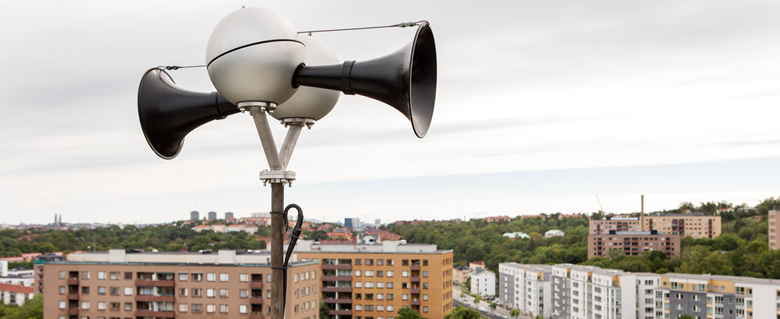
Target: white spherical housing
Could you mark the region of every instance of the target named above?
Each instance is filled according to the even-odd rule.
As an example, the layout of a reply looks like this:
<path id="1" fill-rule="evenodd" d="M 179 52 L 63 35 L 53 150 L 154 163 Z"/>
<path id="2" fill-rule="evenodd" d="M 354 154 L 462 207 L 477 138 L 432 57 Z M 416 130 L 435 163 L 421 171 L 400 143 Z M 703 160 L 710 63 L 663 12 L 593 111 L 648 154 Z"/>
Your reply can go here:
<path id="1" fill-rule="evenodd" d="M 305 46 L 297 39 L 297 31 L 290 21 L 273 11 L 263 8 L 242 8 L 228 15 L 217 24 L 209 38 L 206 53 L 206 63 L 209 76 L 216 90 L 234 105 L 243 102 L 271 102 L 279 104 L 283 103 L 297 91 L 292 85 L 292 77 L 297 66 L 305 60 Z"/>
<path id="2" fill-rule="evenodd" d="M 332 90 L 310 87 L 299 87 L 294 95 L 284 103 L 278 106 L 276 110 L 271 114 L 275 119 L 294 118 L 307 118 L 319 120 L 329 113 L 334 107 L 342 92 Z M 306 45 L 306 66 L 312 66 L 339 64 L 339 60 L 333 51 L 324 43 L 318 39 L 308 35 L 301 34 L 296 38 Z"/>

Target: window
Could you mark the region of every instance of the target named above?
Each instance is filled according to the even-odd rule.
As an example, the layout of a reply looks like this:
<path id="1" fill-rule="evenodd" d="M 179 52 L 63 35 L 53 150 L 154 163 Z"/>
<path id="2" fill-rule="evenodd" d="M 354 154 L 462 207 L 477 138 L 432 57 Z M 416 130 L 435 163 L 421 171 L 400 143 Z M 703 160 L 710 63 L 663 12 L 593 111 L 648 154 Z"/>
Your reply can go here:
<path id="1" fill-rule="evenodd" d="M 354 261 L 355 265 L 361 265 L 361 261 L 363 260 L 360 259 L 355 259 Z"/>
<path id="2" fill-rule="evenodd" d="M 192 281 L 198 282 L 202 281 L 202 274 L 200 273 L 192 273 L 191 275 Z"/>
<path id="3" fill-rule="evenodd" d="M 223 305 L 225 304 L 221 305 L 220 306 L 220 313 L 228 313 L 228 305 Z"/>
<path id="4" fill-rule="evenodd" d="M 388 312 L 393 312 L 394 308 L 394 306 L 390 305 L 389 304 L 386 308 Z"/>
<path id="5" fill-rule="evenodd" d="M 387 294 L 387 300 L 393 300 L 393 294 Z"/>
<path id="6" fill-rule="evenodd" d="M 393 277 L 393 271 L 387 271 L 387 277 Z"/>
<path id="7" fill-rule="evenodd" d="M 365 272 L 365 276 L 368 277 L 373 277 L 374 275 L 374 271 L 372 271 L 366 270 Z"/>
<path id="8" fill-rule="evenodd" d="M 60 301 L 59 304 L 59 309 L 66 309 L 66 302 L 64 301 Z"/>
<path id="9" fill-rule="evenodd" d="M 249 290 L 243 289 L 241 290 L 239 290 L 239 297 L 242 298 L 248 298 L 249 294 Z M 260 297 L 262 297 L 262 293 L 261 292 Z"/>
<path id="10" fill-rule="evenodd" d="M 106 302 L 98 302 L 98 308 L 96 309 L 101 310 L 106 310 Z"/>
<path id="11" fill-rule="evenodd" d="M 374 288 L 374 282 L 365 282 L 365 288 Z"/>
<path id="12" fill-rule="evenodd" d="M 192 304 L 191 311 L 192 309 L 192 313 L 202 313 L 203 309 L 202 304 Z"/>
<path id="13" fill-rule="evenodd" d="M 220 297 L 223 298 L 227 298 L 228 296 L 228 289 L 220 289 Z"/>
<path id="14" fill-rule="evenodd" d="M 423 306 L 423 312 L 426 313 L 428 312 L 428 306 Z"/>
<path id="15" fill-rule="evenodd" d="M 409 283 L 404 282 L 403 284 L 402 282 L 402 289 L 409 289 Z"/>
<path id="16" fill-rule="evenodd" d="M 187 297 L 188 295 L 188 289 L 186 288 L 180 288 L 179 291 L 179 297 Z"/>
<path id="17" fill-rule="evenodd" d="M 428 260 L 423 260 L 423 266 L 428 266 Z"/>
<path id="18" fill-rule="evenodd" d="M 81 294 L 89 294 L 89 287 L 85 286 L 82 286 L 81 289 Z"/>
<path id="19" fill-rule="evenodd" d="M 383 277 L 384 272 L 380 270 L 381 271 L 377 271 L 377 277 Z"/>
<path id="20" fill-rule="evenodd" d="M 118 287 L 110 287 L 110 295 L 120 295 L 120 288 Z"/>
<path id="21" fill-rule="evenodd" d="M 206 297 L 210 298 L 214 298 L 215 296 L 215 291 L 217 290 L 213 289 L 207 289 L 206 292 Z"/>
<path id="22" fill-rule="evenodd" d="M 179 281 L 188 281 L 188 273 L 179 273 Z"/>
<path id="23" fill-rule="evenodd" d="M 362 282 L 356 282 L 354 283 L 356 288 L 362 288 Z"/>
<path id="24" fill-rule="evenodd" d="M 82 275 L 81 279 L 86 280 L 90 279 L 90 272 L 88 271 L 82 271 Z"/>
<path id="25" fill-rule="evenodd" d="M 394 265 L 394 263 L 393 259 L 389 259 L 385 260 L 388 262 L 386 263 L 389 267 L 390 266 Z"/>
<path id="26" fill-rule="evenodd" d="M 119 280 L 120 278 L 120 273 L 118 272 L 110 272 L 109 275 L 109 279 L 112 280 Z"/>
<path id="27" fill-rule="evenodd" d="M 426 278 L 428 277 L 428 271 L 423 271 L 423 277 Z"/>
<path id="28" fill-rule="evenodd" d="M 428 300 L 428 294 L 423 294 L 423 299 L 421 300 L 426 301 Z"/>
<path id="29" fill-rule="evenodd" d="M 229 280 L 229 274 L 223 273 L 221 273 L 220 276 L 220 282 L 228 282 Z"/>
<path id="30" fill-rule="evenodd" d="M 372 305 L 365 305 L 365 311 L 374 311 L 374 306 Z"/>
<path id="31" fill-rule="evenodd" d="M 206 307 L 206 312 L 209 313 L 214 313 L 216 310 L 216 306 L 213 304 L 208 304 Z"/>
<path id="32" fill-rule="evenodd" d="M 380 266 L 383 265 L 384 261 L 383 259 L 377 259 L 376 261 L 376 265 Z"/>
<path id="33" fill-rule="evenodd" d="M 124 279 L 127 280 L 132 280 L 133 278 L 132 272 L 125 272 L 124 275 Z"/>
<path id="34" fill-rule="evenodd" d="M 373 265 L 373 259 L 366 259 L 365 261 L 365 265 L 370 266 L 368 265 Z"/>
<path id="35" fill-rule="evenodd" d="M 239 308 L 239 313 L 242 314 L 246 314 L 248 312 L 248 308 L 247 305 L 240 305 Z"/>
<path id="36" fill-rule="evenodd" d="M 179 304 L 179 312 L 184 313 L 186 313 L 188 309 L 187 310 L 188 306 L 187 304 Z"/>
<path id="37" fill-rule="evenodd" d="M 109 310 L 112 311 L 119 311 L 120 309 L 120 303 L 118 302 L 110 302 L 109 305 Z"/>
<path id="38" fill-rule="evenodd" d="M 409 271 L 402 271 L 402 277 L 409 277 Z"/>
<path id="39" fill-rule="evenodd" d="M 129 296 L 133 295 L 133 288 L 131 287 L 125 287 L 124 290 L 124 295 Z"/>
<path id="40" fill-rule="evenodd" d="M 64 271 L 60 271 L 59 274 L 59 279 L 65 279 L 66 277 L 66 272 Z"/>
<path id="41" fill-rule="evenodd" d="M 88 310 L 90 307 L 90 303 L 86 301 L 82 301 L 81 305 L 81 309 L 84 310 Z"/>
<path id="42" fill-rule="evenodd" d="M 105 280 L 106 278 L 106 272 L 104 271 L 98 271 L 97 274 L 98 274 L 98 278 L 96 279 L 101 280 Z"/>
<path id="43" fill-rule="evenodd" d="M 214 273 L 207 273 L 207 280 L 208 282 L 212 282 L 216 281 L 216 274 Z M 208 306 L 207 307 L 208 309 Z"/>
<path id="44" fill-rule="evenodd" d="M 239 281 L 242 282 L 248 282 L 249 280 L 249 274 L 240 274 L 239 277 Z"/>
<path id="45" fill-rule="evenodd" d="M 358 277 L 362 276 L 361 275 L 361 271 L 360 270 L 356 270 L 355 272 L 355 276 Z"/>
<path id="46" fill-rule="evenodd" d="M 202 297 L 203 295 L 202 288 L 193 288 L 192 291 L 192 297 Z"/>
<path id="47" fill-rule="evenodd" d="M 377 300 L 383 300 L 384 298 L 383 294 L 379 293 L 378 295 L 377 293 Z"/>
<path id="48" fill-rule="evenodd" d="M 132 311 L 132 303 L 129 302 L 125 302 L 124 305 L 124 310 L 127 311 Z"/>
<path id="49" fill-rule="evenodd" d="M 384 282 L 377 282 L 377 288 L 384 288 Z"/>
<path id="50" fill-rule="evenodd" d="M 428 283 L 423 283 L 423 289 L 428 289 Z"/>
<path id="51" fill-rule="evenodd" d="M 387 287 L 388 289 L 392 289 L 393 287 L 393 282 L 387 282 Z"/>
<path id="52" fill-rule="evenodd" d="M 65 286 L 60 286 L 59 289 L 59 294 L 65 294 Z"/>
<path id="53" fill-rule="evenodd" d="M 104 295 L 105 293 L 106 295 L 106 287 L 98 287 L 98 294 Z"/>
<path id="54" fill-rule="evenodd" d="M 407 294 L 402 294 L 402 300 L 407 301 L 405 300 L 409 300 L 409 295 Z"/>
<path id="55" fill-rule="evenodd" d="M 402 266 L 409 266 L 409 260 L 407 259 L 403 259 L 402 262 Z"/>

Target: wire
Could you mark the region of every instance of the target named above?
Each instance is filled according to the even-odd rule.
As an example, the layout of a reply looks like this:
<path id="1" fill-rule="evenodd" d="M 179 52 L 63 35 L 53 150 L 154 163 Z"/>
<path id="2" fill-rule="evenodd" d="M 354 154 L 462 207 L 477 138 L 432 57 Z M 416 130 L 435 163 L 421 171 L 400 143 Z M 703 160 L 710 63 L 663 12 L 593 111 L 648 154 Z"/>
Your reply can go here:
<path id="1" fill-rule="evenodd" d="M 333 29 L 321 30 L 301 31 L 297 34 L 307 34 L 325 32 L 351 31 L 358 30 L 378 29 L 383 28 L 393 28 L 398 27 L 403 28 L 417 26 L 427 25 L 430 23 L 425 20 L 414 22 L 406 22 L 395 24 L 382 26 L 362 27 L 353 28 Z"/>
<path id="2" fill-rule="evenodd" d="M 293 229 L 285 258 L 283 265 L 283 277 L 284 275 L 283 289 L 284 299 L 283 304 L 283 308 L 286 308 L 287 286 L 288 276 L 287 269 L 289 265 L 289 260 L 294 250 L 294 248 L 301 233 L 301 229 L 304 217 L 302 209 L 299 205 L 295 204 L 289 204 L 284 211 L 285 221 L 287 224 L 287 218 L 288 212 L 291 208 L 295 208 L 298 212 L 298 216 L 296 224 Z M 289 223 L 288 226 L 289 229 Z"/>
<path id="3" fill-rule="evenodd" d="M 173 65 L 171 66 L 157 66 L 162 69 L 163 68 L 167 70 L 175 70 L 189 68 L 193 68 L 206 67 L 206 65 L 200 65 L 182 66 Z"/>

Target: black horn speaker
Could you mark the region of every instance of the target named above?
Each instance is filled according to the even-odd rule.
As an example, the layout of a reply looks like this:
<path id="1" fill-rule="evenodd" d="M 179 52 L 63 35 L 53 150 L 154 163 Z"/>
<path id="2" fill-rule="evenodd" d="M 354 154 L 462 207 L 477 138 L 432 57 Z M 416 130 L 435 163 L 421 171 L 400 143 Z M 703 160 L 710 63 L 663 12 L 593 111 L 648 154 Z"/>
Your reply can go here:
<path id="1" fill-rule="evenodd" d="M 213 120 L 223 119 L 232 114 L 239 113 L 238 108 L 226 100 L 218 92 L 206 93 L 193 92 L 178 87 L 168 73 L 159 68 L 152 68 L 144 74 L 139 85 L 138 98 L 138 113 L 142 129 L 147 142 L 154 152 L 160 157 L 167 160 L 172 159 L 178 155 L 182 148 L 185 136 L 191 131 L 200 126 Z"/>
<path id="2" fill-rule="evenodd" d="M 433 33 L 429 25 L 425 23 L 417 30 L 414 40 L 399 50 L 383 57 L 361 62 L 347 61 L 342 64 L 321 66 L 300 66 L 293 79 L 293 86 L 308 86 L 341 91 L 349 95 L 358 94 L 378 100 L 395 108 L 409 119 L 416 135 L 421 138 L 426 135 L 430 125 L 434 109 L 437 77 L 437 64 L 436 51 Z"/>

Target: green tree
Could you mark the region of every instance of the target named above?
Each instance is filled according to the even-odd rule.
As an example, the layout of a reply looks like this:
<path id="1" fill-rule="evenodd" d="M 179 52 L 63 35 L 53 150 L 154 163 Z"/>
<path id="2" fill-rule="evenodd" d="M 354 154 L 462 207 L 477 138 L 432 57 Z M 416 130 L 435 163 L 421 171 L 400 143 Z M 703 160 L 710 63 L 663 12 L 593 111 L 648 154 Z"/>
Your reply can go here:
<path id="1" fill-rule="evenodd" d="M 689 314 L 685 314 L 679 317 L 677 318 L 680 319 L 694 319 L 696 318 Z"/>
<path id="2" fill-rule="evenodd" d="M 450 313 L 444 316 L 444 319 L 478 319 L 482 318 L 478 311 L 468 307 L 456 306 Z"/>
<path id="3" fill-rule="evenodd" d="M 403 308 L 398 311 L 398 316 L 395 318 L 404 319 L 424 319 L 418 312 L 410 308 Z"/>
<path id="4" fill-rule="evenodd" d="M 536 315 L 535 319 L 544 319 L 543 315 L 539 314 L 537 315 Z"/>
<path id="5" fill-rule="evenodd" d="M 516 317 L 520 316 L 520 311 L 517 309 L 512 309 L 510 312 L 510 316 L 514 318 L 518 318 Z"/>
<path id="6" fill-rule="evenodd" d="M 498 305 L 494 302 L 490 302 L 490 305 L 489 305 L 492 310 L 496 310 L 497 306 Z"/>
<path id="7" fill-rule="evenodd" d="M 480 298 L 478 297 L 474 297 L 476 298 L 472 301 L 476 304 L 478 304 L 480 300 Z"/>
<path id="8" fill-rule="evenodd" d="M 322 301 L 320 301 L 319 304 L 319 318 L 329 318 L 330 309 L 328 305 Z"/>

